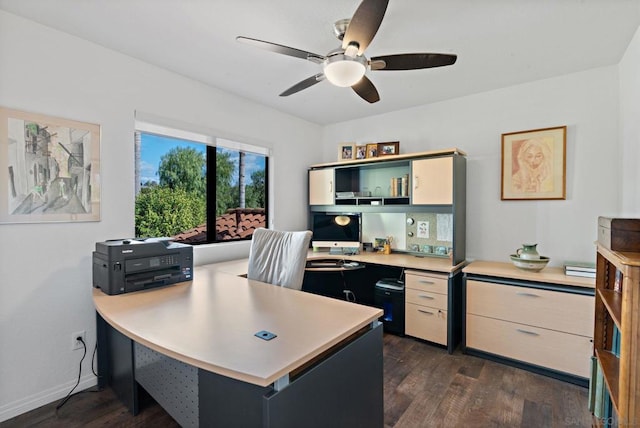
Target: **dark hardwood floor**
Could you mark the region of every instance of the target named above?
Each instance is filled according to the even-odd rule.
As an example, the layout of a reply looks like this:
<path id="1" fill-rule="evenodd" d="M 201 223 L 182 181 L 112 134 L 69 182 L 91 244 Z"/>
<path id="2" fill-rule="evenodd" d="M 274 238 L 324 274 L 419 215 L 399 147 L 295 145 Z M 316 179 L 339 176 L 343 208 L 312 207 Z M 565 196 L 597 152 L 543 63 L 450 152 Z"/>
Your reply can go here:
<path id="1" fill-rule="evenodd" d="M 384 384 L 385 428 L 424 427 L 590 427 L 592 419 L 587 407 L 588 389 L 547 377 L 479 358 L 462 354 L 459 350 L 449 356 L 444 349 L 412 339 L 384 334 Z M 110 389 L 97 392 L 85 392 L 73 397 L 57 412 L 55 402 L 1 423 L 0 428 L 21 427 L 173 427 L 178 425 L 160 406 L 152 402 L 143 405 L 139 415 L 134 418 L 118 400 Z"/>

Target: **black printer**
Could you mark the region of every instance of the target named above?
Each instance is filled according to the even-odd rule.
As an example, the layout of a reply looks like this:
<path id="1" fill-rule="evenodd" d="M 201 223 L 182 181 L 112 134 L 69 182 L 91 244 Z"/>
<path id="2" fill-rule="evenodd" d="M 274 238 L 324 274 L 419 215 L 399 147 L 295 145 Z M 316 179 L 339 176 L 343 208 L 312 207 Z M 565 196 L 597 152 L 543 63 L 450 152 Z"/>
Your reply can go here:
<path id="1" fill-rule="evenodd" d="M 170 238 L 147 238 L 145 239 L 133 239 L 111 240 L 96 243 L 96 249 L 93 253 L 93 286 L 110 295 L 125 293 L 192 280 L 193 270 L 193 249 L 191 245 L 173 242 Z"/>

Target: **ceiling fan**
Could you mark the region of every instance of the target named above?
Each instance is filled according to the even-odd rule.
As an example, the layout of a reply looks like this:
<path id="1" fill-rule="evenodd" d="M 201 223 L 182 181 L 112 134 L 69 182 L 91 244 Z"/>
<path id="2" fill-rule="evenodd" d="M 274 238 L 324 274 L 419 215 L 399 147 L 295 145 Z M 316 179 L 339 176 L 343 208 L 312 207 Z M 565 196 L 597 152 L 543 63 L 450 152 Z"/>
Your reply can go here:
<path id="1" fill-rule="evenodd" d="M 288 96 L 310 87 L 326 79 L 338 87 L 350 87 L 362 98 L 371 104 L 380 100 L 378 91 L 365 74 L 368 68 L 373 71 L 386 70 L 411 70 L 453 65 L 458 57 L 453 54 L 425 53 L 410 53 L 379 56 L 368 59 L 363 53 L 373 39 L 380 26 L 388 5 L 388 0 L 363 0 L 351 19 L 338 20 L 334 25 L 334 33 L 342 43 L 341 47 L 330 51 L 326 56 L 274 43 L 241 36 L 236 37 L 236 40 L 273 52 L 303 59 L 322 65 L 323 71 L 299 82 L 280 94 L 280 96 Z"/>

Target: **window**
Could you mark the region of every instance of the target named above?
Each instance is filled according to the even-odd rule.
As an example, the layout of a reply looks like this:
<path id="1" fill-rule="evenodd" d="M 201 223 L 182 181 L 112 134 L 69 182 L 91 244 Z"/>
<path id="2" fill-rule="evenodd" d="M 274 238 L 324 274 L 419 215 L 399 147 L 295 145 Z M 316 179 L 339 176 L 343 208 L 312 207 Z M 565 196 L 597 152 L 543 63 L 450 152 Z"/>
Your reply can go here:
<path id="1" fill-rule="evenodd" d="M 267 227 L 268 163 L 267 149 L 229 140 L 138 122 L 135 143 L 136 200 L 135 205 L 135 228 L 136 238 L 168 236 L 180 243 L 199 244 L 251 239 L 254 230 L 259 227 Z"/>

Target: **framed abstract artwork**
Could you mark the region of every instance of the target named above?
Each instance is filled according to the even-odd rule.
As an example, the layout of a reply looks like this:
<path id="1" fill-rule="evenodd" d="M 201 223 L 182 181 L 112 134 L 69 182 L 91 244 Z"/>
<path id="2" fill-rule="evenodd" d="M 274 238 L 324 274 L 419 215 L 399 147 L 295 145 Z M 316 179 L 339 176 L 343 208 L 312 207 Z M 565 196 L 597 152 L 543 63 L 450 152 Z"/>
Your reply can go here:
<path id="1" fill-rule="evenodd" d="M 100 125 L 93 124 L 4 108 L 0 108 L 0 223 L 22 223 L 100 221 Z"/>

